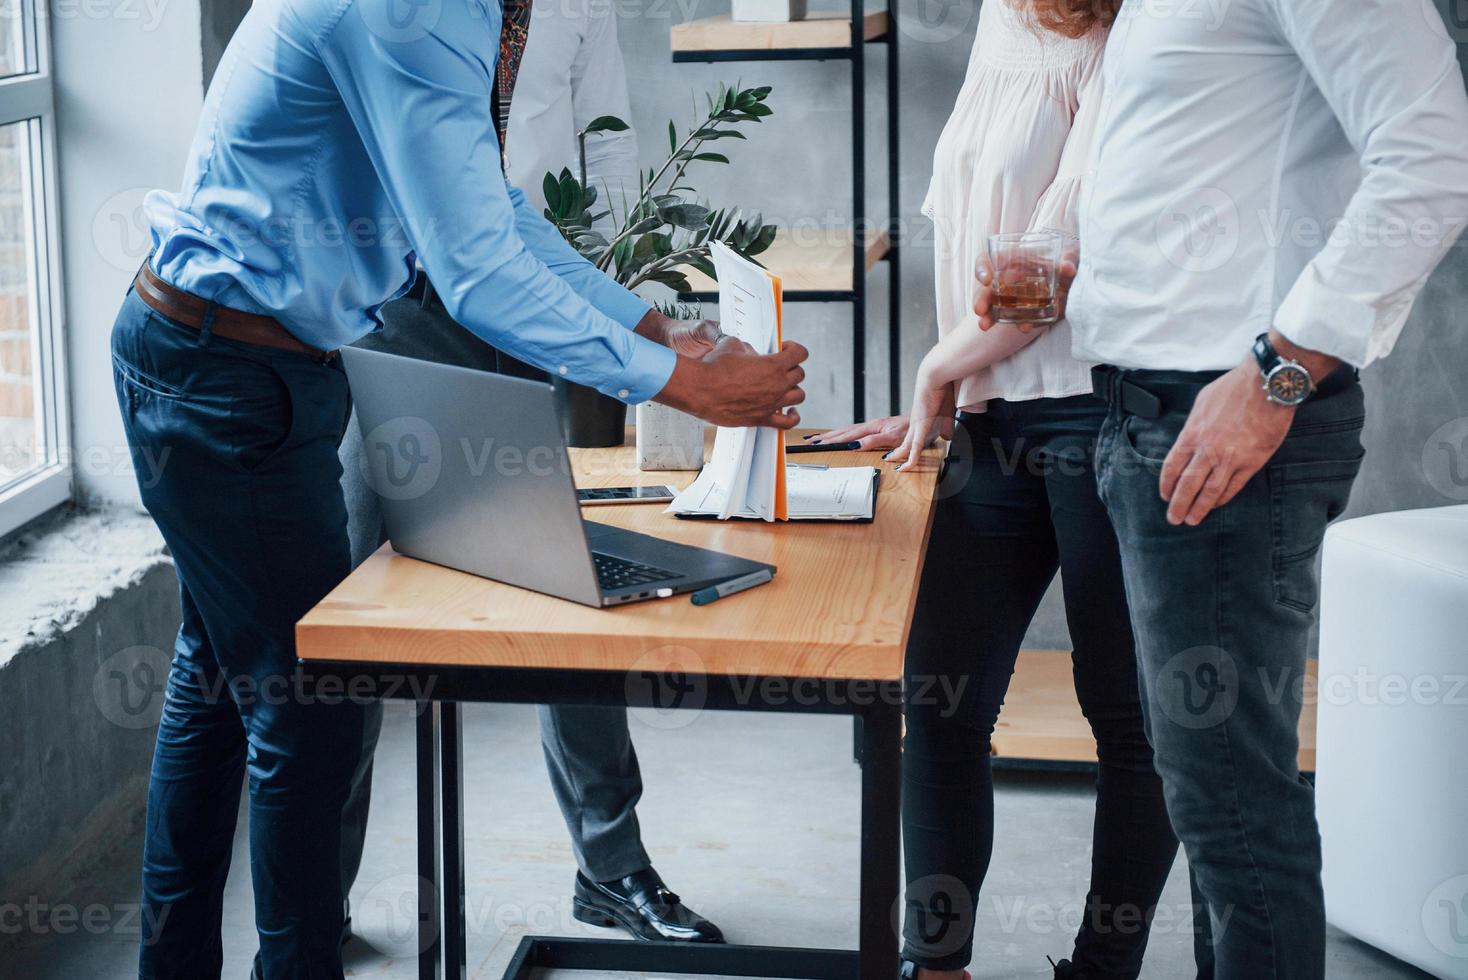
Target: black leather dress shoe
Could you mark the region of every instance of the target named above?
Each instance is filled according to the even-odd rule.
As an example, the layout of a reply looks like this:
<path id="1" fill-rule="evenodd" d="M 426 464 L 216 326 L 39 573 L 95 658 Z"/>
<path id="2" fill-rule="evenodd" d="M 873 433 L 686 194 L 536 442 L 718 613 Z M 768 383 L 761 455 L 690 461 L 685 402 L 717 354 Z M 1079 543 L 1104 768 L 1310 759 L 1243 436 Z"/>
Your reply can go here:
<path id="1" fill-rule="evenodd" d="M 573 917 L 591 925 L 624 929 L 641 940 L 698 943 L 724 943 L 724 937 L 718 927 L 683 905 L 679 897 L 668 889 L 656 872 L 650 868 L 614 881 L 593 882 L 580 872 L 576 876 L 573 904 Z"/>

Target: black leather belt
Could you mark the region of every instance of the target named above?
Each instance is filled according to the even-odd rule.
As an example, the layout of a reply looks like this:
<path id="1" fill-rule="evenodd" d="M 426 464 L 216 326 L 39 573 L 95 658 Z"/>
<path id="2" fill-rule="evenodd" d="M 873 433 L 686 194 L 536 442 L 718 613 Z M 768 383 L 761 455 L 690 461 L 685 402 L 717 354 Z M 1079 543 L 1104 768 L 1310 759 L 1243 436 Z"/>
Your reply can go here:
<path id="1" fill-rule="evenodd" d="M 1119 405 L 1123 411 L 1144 418 L 1155 419 L 1169 413 L 1189 413 L 1202 387 L 1223 376 L 1224 371 L 1195 372 L 1121 369 L 1110 365 L 1098 365 L 1092 369 L 1093 395 L 1112 405 Z M 1309 400 L 1327 398 L 1346 390 L 1359 380 L 1359 372 L 1353 367 L 1344 364 L 1317 385 Z"/>

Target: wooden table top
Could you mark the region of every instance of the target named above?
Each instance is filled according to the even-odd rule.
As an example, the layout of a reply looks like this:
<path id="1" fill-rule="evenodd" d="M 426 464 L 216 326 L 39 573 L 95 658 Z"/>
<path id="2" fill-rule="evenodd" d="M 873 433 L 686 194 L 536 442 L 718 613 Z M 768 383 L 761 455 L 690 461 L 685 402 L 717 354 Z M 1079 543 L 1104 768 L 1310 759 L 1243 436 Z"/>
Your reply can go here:
<path id="1" fill-rule="evenodd" d="M 875 522 L 865 524 L 681 520 L 664 513 L 661 505 L 611 505 L 586 509 L 589 519 L 778 565 L 774 582 L 703 607 L 694 607 L 686 595 L 599 610 L 401 556 L 385 545 L 302 619 L 297 628 L 298 655 L 304 661 L 359 661 L 396 664 L 680 671 L 693 673 L 888 680 L 898 680 L 929 531 L 941 450 L 929 450 L 919 473 L 897 474 L 889 463 L 883 469 Z M 695 473 L 638 471 L 630 433 L 627 445 L 612 450 L 570 450 L 578 486 L 688 485 Z M 792 457 L 795 461 L 843 466 L 880 464 L 880 454 L 843 452 Z"/>

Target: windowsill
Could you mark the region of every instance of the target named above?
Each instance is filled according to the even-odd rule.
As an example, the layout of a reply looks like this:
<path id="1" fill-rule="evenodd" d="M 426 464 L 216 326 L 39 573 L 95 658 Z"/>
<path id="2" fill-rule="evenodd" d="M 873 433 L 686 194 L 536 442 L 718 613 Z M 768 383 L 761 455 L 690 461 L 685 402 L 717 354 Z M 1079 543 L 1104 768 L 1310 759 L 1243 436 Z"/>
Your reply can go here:
<path id="1" fill-rule="evenodd" d="M 74 627 L 107 598 L 135 584 L 151 569 L 170 560 L 154 523 L 147 515 L 123 508 L 67 511 L 40 521 L 14 535 L 0 550 L 0 622 L 6 625 L 0 633 L 0 668 L 9 663 L 20 650 L 50 641 Z"/>

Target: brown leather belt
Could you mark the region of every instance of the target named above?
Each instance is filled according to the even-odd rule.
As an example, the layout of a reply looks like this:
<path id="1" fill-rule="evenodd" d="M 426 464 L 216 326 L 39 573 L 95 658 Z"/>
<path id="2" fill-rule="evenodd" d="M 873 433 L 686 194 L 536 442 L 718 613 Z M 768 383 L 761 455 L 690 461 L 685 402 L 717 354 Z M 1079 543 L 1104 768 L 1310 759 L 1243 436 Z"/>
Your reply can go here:
<path id="1" fill-rule="evenodd" d="M 159 278 L 146 262 L 134 280 L 134 288 L 140 298 L 154 310 L 174 321 L 197 330 L 203 329 L 209 307 L 213 306 L 212 334 L 239 342 L 307 354 L 326 364 L 336 357 L 336 351 L 323 351 L 300 342 L 276 320 L 268 316 L 253 314 L 214 304 L 200 297 L 178 289 Z"/>

